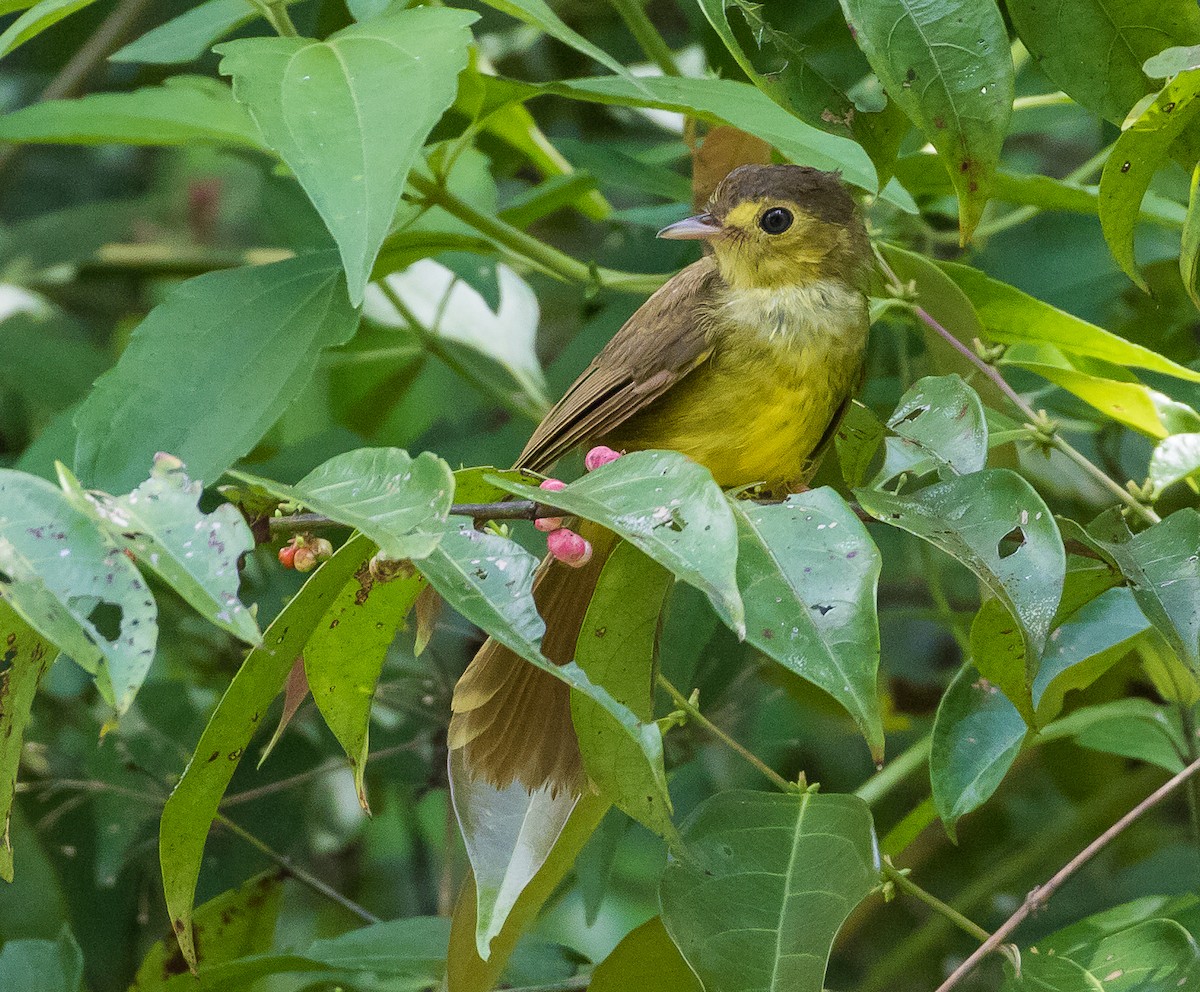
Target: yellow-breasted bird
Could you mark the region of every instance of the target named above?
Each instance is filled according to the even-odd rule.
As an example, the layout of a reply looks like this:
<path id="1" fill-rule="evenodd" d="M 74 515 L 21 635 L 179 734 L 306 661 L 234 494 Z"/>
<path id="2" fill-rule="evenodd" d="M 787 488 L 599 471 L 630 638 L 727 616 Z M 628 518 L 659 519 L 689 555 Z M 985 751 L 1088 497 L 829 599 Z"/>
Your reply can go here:
<path id="1" fill-rule="evenodd" d="M 776 492 L 801 487 L 808 481 L 862 377 L 869 323 L 866 291 L 871 267 L 869 241 L 854 203 L 836 174 L 800 166 L 741 166 L 719 183 L 704 213 L 664 228 L 659 237 L 708 241 L 713 252 L 671 278 L 632 316 L 537 427 L 516 465 L 543 473 L 574 447 L 604 444 L 616 450 L 667 449 L 681 452 L 707 467 L 722 488 L 762 483 Z M 455 687 L 448 746 L 463 750 L 467 771 L 502 788 L 517 780 L 527 788 L 582 789 L 583 774 L 566 685 L 489 638 Z M 617 537 L 586 521 L 579 530 L 594 546 L 592 561 L 577 570 L 548 557 L 535 578 L 533 596 L 547 627 L 541 650 L 556 664 L 569 662 L 596 582 Z"/>

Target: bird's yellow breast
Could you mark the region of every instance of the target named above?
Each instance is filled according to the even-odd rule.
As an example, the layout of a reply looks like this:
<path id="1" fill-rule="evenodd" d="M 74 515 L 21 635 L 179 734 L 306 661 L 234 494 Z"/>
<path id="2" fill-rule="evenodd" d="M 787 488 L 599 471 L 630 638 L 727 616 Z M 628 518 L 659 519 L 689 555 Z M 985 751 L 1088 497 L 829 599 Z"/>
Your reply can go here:
<path id="1" fill-rule="evenodd" d="M 869 322 L 865 296 L 838 280 L 827 280 L 807 285 L 773 289 L 727 290 L 710 304 L 704 320 L 711 351 L 707 359 L 662 397 L 604 442 L 618 449 L 665 448 L 679 451 L 708 467 L 721 487 L 766 483 L 773 487 L 805 482 L 814 468 L 809 458 L 860 378 Z"/>

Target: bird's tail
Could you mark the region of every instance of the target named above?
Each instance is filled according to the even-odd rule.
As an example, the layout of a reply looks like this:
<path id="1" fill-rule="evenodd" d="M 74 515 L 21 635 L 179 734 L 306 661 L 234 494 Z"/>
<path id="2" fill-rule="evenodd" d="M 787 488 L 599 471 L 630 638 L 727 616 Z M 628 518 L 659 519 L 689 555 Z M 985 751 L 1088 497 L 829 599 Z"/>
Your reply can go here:
<path id="1" fill-rule="evenodd" d="M 582 762 L 570 712 L 570 691 L 565 683 L 533 665 L 490 637 L 472 660 L 454 689 L 448 747 L 462 750 L 468 772 L 502 789 L 517 780 L 531 792 L 544 786 L 579 793 L 583 786 Z M 618 539 L 612 532 L 585 520 L 575 529 L 593 545 L 593 556 L 587 564 L 576 569 L 548 556 L 540 566 L 533 585 L 534 602 L 547 625 L 541 652 L 557 665 L 574 659 L 578 634 L 601 572 Z"/>

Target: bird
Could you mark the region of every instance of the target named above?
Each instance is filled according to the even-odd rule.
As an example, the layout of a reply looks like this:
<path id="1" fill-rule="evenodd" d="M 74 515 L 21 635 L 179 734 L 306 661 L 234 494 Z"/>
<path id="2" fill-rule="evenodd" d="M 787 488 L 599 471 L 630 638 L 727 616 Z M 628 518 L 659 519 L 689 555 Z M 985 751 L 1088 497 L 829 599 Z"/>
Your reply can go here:
<path id="1" fill-rule="evenodd" d="M 870 243 L 858 207 L 837 173 L 788 164 L 740 166 L 719 182 L 703 212 L 662 229 L 658 237 L 704 241 L 709 248 L 701 259 L 682 269 L 646 300 L 592 361 L 535 429 L 515 466 L 542 474 L 573 449 L 602 445 L 621 452 L 650 449 L 675 450 L 705 466 L 722 488 L 757 486 L 772 494 L 804 490 L 864 376 L 869 327 L 868 290 L 872 268 Z M 467 774 L 503 790 L 518 782 L 526 789 L 579 794 L 587 785 L 571 717 L 569 686 L 489 638 L 466 667 L 453 692 L 447 747 L 461 754 Z M 546 626 L 541 652 L 557 665 L 571 661 L 584 616 L 602 569 L 619 538 L 599 525 L 584 521 L 577 529 L 594 546 L 591 559 L 577 568 L 547 555 L 534 578 L 533 598 Z"/>

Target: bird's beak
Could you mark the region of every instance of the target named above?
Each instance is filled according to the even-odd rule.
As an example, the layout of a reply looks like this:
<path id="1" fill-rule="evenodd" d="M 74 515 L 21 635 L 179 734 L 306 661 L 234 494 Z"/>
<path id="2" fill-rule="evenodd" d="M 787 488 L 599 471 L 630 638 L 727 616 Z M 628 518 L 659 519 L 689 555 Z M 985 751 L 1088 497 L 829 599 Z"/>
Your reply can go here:
<path id="1" fill-rule="evenodd" d="M 719 233 L 722 229 L 721 225 L 712 214 L 706 212 L 680 221 L 665 227 L 657 233 L 657 237 L 666 239 L 683 240 L 706 240 Z"/>

